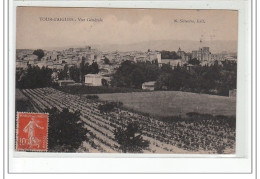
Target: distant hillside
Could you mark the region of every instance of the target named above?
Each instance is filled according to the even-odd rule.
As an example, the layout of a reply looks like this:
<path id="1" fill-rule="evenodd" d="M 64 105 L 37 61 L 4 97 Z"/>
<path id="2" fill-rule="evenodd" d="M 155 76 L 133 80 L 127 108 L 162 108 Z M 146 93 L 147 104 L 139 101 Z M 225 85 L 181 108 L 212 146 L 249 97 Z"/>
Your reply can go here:
<path id="1" fill-rule="evenodd" d="M 183 50 L 187 52 L 191 52 L 193 50 L 197 50 L 200 46 L 206 46 L 210 47 L 210 51 L 214 53 L 220 53 L 224 51 L 229 52 L 237 52 L 237 41 L 206 41 L 201 44 L 200 45 L 199 41 L 177 40 L 158 40 L 156 41 L 152 41 L 142 42 L 130 44 L 82 44 L 66 46 L 59 47 L 47 46 L 49 47 L 44 47 L 41 49 L 48 50 L 61 50 L 71 48 L 86 47 L 84 46 L 89 45 L 96 49 L 100 51 L 106 52 L 111 51 L 147 51 L 148 49 L 155 50 L 162 50 L 177 51 L 179 47 Z"/>
<path id="2" fill-rule="evenodd" d="M 114 50 L 123 51 L 135 51 L 133 50 L 140 51 L 147 51 L 148 49 L 155 50 L 162 50 L 177 51 L 180 46 L 182 50 L 189 52 L 193 51 L 191 50 L 196 50 L 200 47 L 200 43 L 196 41 L 185 41 L 165 40 L 161 40 L 159 41 L 155 41 L 143 42 L 131 44 L 113 44 L 105 45 L 107 44 L 101 45 L 92 45 L 96 48 L 102 51 L 116 51 Z M 237 52 L 237 41 L 214 41 L 208 42 L 210 41 L 206 41 L 201 44 L 201 46 L 206 46 L 210 47 L 210 51 L 214 53 L 219 53 L 223 51 L 232 52 Z"/>

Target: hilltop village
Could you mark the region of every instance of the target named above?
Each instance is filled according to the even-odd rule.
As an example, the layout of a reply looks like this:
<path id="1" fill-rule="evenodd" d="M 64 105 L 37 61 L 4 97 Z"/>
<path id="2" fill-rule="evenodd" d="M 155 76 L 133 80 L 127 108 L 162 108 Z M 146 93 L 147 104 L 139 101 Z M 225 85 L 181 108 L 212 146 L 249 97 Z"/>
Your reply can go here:
<path id="1" fill-rule="evenodd" d="M 182 51 L 180 47 L 177 51 L 164 51 L 148 50 L 145 52 L 137 51 L 121 52 L 117 51 L 107 52 L 102 52 L 97 49 L 93 49 L 90 45 L 83 48 L 70 48 L 63 50 L 43 50 L 17 49 L 16 54 L 16 71 L 27 69 L 28 65 L 48 68 L 53 70 L 51 78 L 61 86 L 66 85 L 78 85 L 70 76 L 70 71 L 66 70 L 68 74 L 65 78 L 59 77 L 59 73 L 65 69 L 70 69 L 71 67 L 80 68 L 81 64 L 86 64 L 90 65 L 94 64 L 98 66 L 98 72 L 88 74 L 84 74 L 84 78 L 79 81 L 84 81 L 84 85 L 95 86 L 102 86 L 102 79 L 105 79 L 109 85 L 110 78 L 117 70 L 122 62 L 129 61 L 136 63 L 150 63 L 157 64 L 159 68 L 165 64 L 169 65 L 173 69 L 178 66 L 190 69 L 195 65 L 206 66 L 211 66 L 215 64 L 222 65 L 221 62 L 226 60 L 231 61 L 236 61 L 236 54 L 224 52 L 216 54 L 211 53 L 209 47 L 202 47 L 191 52 Z M 153 89 L 154 82 L 147 82 L 142 85 L 143 89 Z"/>

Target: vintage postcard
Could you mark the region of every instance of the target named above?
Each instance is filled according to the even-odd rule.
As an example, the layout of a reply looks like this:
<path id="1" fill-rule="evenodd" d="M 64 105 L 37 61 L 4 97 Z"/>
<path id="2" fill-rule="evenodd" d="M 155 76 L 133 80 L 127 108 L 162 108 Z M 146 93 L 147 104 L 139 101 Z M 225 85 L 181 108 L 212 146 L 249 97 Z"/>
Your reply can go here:
<path id="1" fill-rule="evenodd" d="M 33 152 L 108 153 L 181 154 L 236 154 L 236 107 L 237 73 L 238 19 L 238 10 L 216 10 L 146 9 L 102 8 L 16 7 L 16 93 L 15 97 L 16 119 L 15 150 Z"/>

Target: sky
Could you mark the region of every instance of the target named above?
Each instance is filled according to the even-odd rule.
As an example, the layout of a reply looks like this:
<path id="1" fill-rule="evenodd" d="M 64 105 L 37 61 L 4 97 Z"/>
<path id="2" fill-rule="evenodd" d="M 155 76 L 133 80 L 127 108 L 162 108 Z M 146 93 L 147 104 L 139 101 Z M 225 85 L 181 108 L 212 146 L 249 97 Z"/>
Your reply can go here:
<path id="1" fill-rule="evenodd" d="M 30 49 L 54 47 L 74 46 L 78 46 L 100 44 L 130 44 L 149 41 L 162 40 L 167 40 L 216 41 L 236 41 L 238 36 L 238 12 L 230 10 L 187 10 L 165 9 L 123 9 L 101 8 L 56 8 L 34 7 L 17 7 L 16 16 L 16 49 Z M 70 18 L 74 21 L 46 21 L 40 19 L 52 18 Z M 88 18 L 103 19 L 99 22 L 87 21 Z M 85 21 L 79 21 L 78 18 L 85 19 Z"/>

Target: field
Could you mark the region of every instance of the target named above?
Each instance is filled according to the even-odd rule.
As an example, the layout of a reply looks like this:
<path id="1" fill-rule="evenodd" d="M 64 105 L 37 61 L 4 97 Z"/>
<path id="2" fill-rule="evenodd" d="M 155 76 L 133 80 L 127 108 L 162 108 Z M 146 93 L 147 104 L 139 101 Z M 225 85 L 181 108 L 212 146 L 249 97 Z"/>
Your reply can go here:
<path id="1" fill-rule="evenodd" d="M 124 107 L 137 111 L 150 114 L 151 115 L 163 117 L 174 116 L 178 115 L 185 116 L 185 114 L 189 112 L 193 112 L 209 114 L 216 115 L 235 116 L 236 112 L 236 99 L 227 97 L 211 95 L 184 92 L 176 91 L 155 91 L 153 92 L 139 92 L 127 93 L 105 94 L 98 94 L 100 100 L 105 101 L 119 101 L 123 103 Z"/>
<path id="2" fill-rule="evenodd" d="M 34 109 L 35 110 L 30 112 L 45 112 L 46 109 L 55 107 L 60 111 L 64 108 L 68 108 L 70 112 L 81 111 L 80 119 L 84 122 L 84 126 L 89 132 L 87 132 L 88 140 L 84 141 L 78 152 L 103 153 L 120 153 L 122 152 L 114 136 L 114 130 L 121 127 L 125 128 L 130 123 L 137 122 L 139 126 L 142 126 L 142 135 L 144 139 L 150 142 L 149 148 L 143 150 L 143 153 L 227 153 L 235 153 L 235 125 L 230 124 L 229 120 L 223 116 L 218 119 L 212 116 L 208 116 L 191 118 L 187 118 L 187 120 L 172 120 L 168 121 L 158 120 L 156 117 L 143 115 L 123 108 L 117 108 L 114 110 L 105 114 L 99 110 L 99 106 L 105 104 L 106 102 L 99 100 L 93 100 L 85 98 L 80 95 L 73 95 L 51 88 L 38 88 L 36 89 L 24 89 L 20 91 L 28 98 Z M 165 97 L 169 100 L 169 94 L 162 99 L 156 96 L 162 96 L 163 92 L 158 92 L 154 93 L 145 93 L 146 97 L 148 95 L 157 97 L 159 99 L 153 101 L 154 102 L 162 104 L 158 107 L 163 107 L 162 101 Z M 181 93 L 177 92 L 175 96 L 187 94 L 185 99 L 188 100 L 192 98 L 188 95 L 195 95 L 190 93 Z M 140 101 L 144 97 L 143 93 L 137 93 L 133 96 Z M 211 96 L 218 100 L 224 97 Z M 214 101 L 214 99 L 207 99 L 210 101 Z M 222 99 L 222 104 L 226 101 Z M 152 101 L 150 101 L 143 101 L 143 103 Z M 62 151 L 54 151 L 58 153 Z M 49 120 L 54 120 L 50 118 Z"/>

